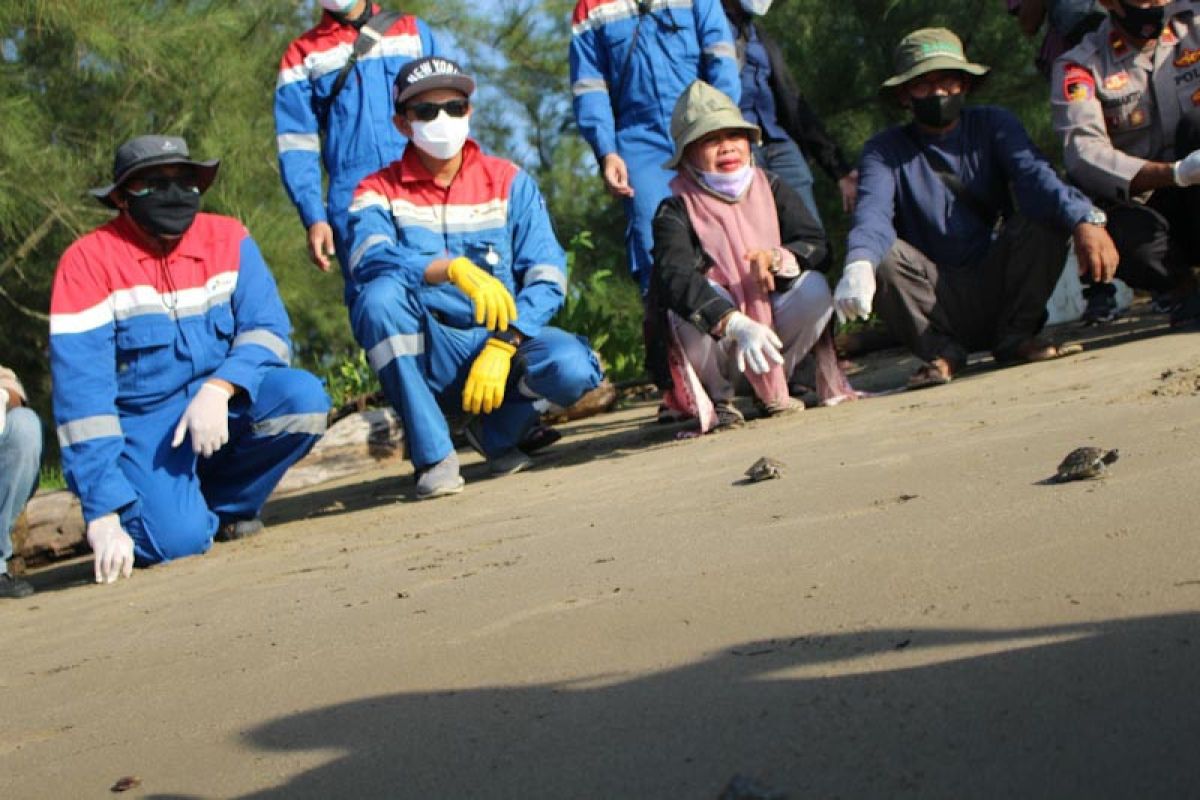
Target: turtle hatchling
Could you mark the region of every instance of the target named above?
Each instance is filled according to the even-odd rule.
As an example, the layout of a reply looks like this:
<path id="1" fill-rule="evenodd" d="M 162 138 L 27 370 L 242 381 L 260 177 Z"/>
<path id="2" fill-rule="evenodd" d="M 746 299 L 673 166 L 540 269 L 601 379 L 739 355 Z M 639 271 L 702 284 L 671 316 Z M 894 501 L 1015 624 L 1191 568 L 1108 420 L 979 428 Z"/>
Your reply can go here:
<path id="1" fill-rule="evenodd" d="M 758 482 L 782 477 L 786 468 L 784 463 L 776 459 L 764 456 L 753 463 L 745 472 L 746 477 L 752 482 Z"/>
<path id="2" fill-rule="evenodd" d="M 1105 467 L 1118 460 L 1118 449 L 1108 450 L 1095 447 L 1080 447 L 1070 452 L 1058 466 L 1054 478 L 1058 482 L 1098 478 L 1105 473 Z"/>

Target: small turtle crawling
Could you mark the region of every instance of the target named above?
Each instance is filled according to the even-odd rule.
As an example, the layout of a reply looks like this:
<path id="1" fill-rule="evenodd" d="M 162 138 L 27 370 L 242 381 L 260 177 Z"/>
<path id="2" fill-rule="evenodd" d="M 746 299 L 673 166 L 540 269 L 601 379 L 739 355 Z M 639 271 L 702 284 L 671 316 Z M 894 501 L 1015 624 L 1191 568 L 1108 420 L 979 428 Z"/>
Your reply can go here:
<path id="1" fill-rule="evenodd" d="M 1118 449 L 1108 450 L 1095 447 L 1080 447 L 1070 452 L 1058 466 L 1054 478 L 1055 482 L 1065 482 L 1075 480 L 1092 479 L 1102 476 L 1105 472 L 1105 467 L 1118 460 Z"/>
<path id="2" fill-rule="evenodd" d="M 773 458 L 764 456 L 753 463 L 745 472 L 746 477 L 752 482 L 758 482 L 782 477 L 786 466 L 783 462 Z"/>

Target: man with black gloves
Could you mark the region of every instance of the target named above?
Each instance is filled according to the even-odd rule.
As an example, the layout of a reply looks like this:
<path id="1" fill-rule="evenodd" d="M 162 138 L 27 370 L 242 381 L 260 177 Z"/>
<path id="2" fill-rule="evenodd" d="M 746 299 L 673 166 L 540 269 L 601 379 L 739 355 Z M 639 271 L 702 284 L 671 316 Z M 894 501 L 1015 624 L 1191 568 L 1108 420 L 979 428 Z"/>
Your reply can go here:
<path id="1" fill-rule="evenodd" d="M 777 44 L 763 32 L 755 18 L 765 16 L 773 0 L 721 0 L 734 34 L 741 81 L 740 108 L 746 120 L 762 130 L 762 142 L 753 148 L 756 165 L 779 176 L 801 197 L 819 224 L 820 218 L 813 192 L 813 176 L 805 157 L 809 154 L 837 184 L 845 213 L 853 211 L 857 188 L 857 175 L 814 111 L 800 92 Z"/>
<path id="2" fill-rule="evenodd" d="M 95 581 L 110 583 L 134 568 L 205 552 L 214 540 L 244 538 L 263 529 L 258 512 L 289 466 L 304 456 L 324 432 L 329 402 L 318 378 L 290 367 L 290 324 L 273 279 L 254 240 L 237 219 L 199 212 L 202 195 L 215 178 L 219 161 L 191 161 L 183 138 L 151 135 L 133 138 L 116 151 L 112 183 L 91 192 L 102 204 L 119 212 L 116 218 L 74 242 L 62 256 L 54 280 L 51 300 L 50 345 L 54 409 L 65 478 L 81 501 L 88 540 L 95 554 Z"/>
<path id="3" fill-rule="evenodd" d="M 1117 252 L 1104 228 L 1104 217 L 1081 192 L 1064 184 L 1012 114 L 998 107 L 963 107 L 967 92 L 987 74 L 989 68 L 968 62 L 958 37 L 947 29 L 921 29 L 903 38 L 895 53 L 896 75 L 883 82 L 882 91 L 911 111 L 913 122 L 885 130 L 866 143 L 861 160 L 858 204 L 849 238 L 845 269 L 833 297 L 841 318 L 867 317 L 874 301 L 887 327 L 925 362 L 908 383 L 913 388 L 947 383 L 974 350 L 989 349 L 1000 362 L 1045 361 L 1066 353 L 1037 335 L 1047 319 L 1045 307 L 1062 269 L 1072 233 L 1081 270 L 1100 278 L 1110 279 L 1117 266 Z M 1013 212 L 1010 186 L 1020 213 Z"/>
<path id="4" fill-rule="evenodd" d="M 1158 307 L 1169 311 L 1172 326 L 1189 326 L 1200 322 L 1200 293 L 1192 269 L 1200 260 L 1200 137 L 1200 3 L 1159 0 L 1101 0 L 1110 15 L 1100 27 L 1057 61 L 1051 96 L 1056 130 L 1062 135 L 1067 173 L 1107 212 L 1110 231 L 1120 254 L 1119 277 L 1132 286 L 1155 292 Z M 1115 289 L 1105 280 L 1098 280 L 1084 290 L 1088 297 L 1087 318 L 1102 322 L 1116 314 Z"/>

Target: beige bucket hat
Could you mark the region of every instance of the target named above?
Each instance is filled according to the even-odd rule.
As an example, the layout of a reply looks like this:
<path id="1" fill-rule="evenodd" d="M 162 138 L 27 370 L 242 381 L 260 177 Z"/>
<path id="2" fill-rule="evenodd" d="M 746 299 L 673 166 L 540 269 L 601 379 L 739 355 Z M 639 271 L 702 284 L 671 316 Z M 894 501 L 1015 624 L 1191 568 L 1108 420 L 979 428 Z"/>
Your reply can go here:
<path id="1" fill-rule="evenodd" d="M 687 146 L 713 131 L 728 129 L 746 130 L 755 144 L 761 142 L 761 132 L 758 126 L 746 121 L 737 105 L 725 93 L 702 81 L 694 81 L 676 102 L 671 118 L 671 135 L 675 145 L 675 152 L 671 159 L 663 164 L 664 169 L 677 170 Z"/>

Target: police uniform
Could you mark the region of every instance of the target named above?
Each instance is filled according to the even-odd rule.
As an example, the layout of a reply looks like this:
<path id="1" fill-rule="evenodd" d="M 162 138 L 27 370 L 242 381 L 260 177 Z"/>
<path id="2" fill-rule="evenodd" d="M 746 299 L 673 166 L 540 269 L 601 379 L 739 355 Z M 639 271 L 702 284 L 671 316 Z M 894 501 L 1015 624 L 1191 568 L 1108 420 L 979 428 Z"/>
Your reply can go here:
<path id="1" fill-rule="evenodd" d="M 1186 9 L 1169 20 L 1161 36 L 1142 52 L 1134 48 L 1109 19 L 1056 61 L 1052 91 L 1054 126 L 1063 138 L 1065 164 L 1070 178 L 1090 195 L 1109 215 L 1108 227 L 1121 256 L 1118 276 L 1136 287 L 1165 292 L 1178 287 L 1190 277 L 1190 265 L 1200 261 L 1200 239 L 1192 222 L 1200 211 L 1200 189 L 1164 188 L 1131 196 L 1130 183 L 1147 162 L 1174 162 L 1200 147 L 1200 21 L 1193 17 L 1200 3 L 1189 2 Z"/>

